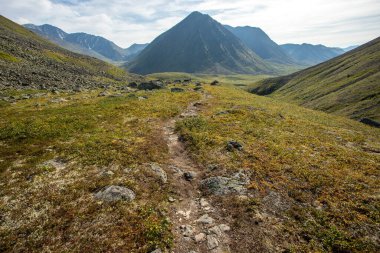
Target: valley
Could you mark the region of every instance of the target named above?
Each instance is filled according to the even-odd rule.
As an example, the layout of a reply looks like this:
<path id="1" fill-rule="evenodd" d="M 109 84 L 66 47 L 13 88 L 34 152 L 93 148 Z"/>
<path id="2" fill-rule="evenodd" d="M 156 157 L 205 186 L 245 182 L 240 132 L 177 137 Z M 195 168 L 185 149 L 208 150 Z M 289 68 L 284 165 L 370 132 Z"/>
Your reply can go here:
<path id="1" fill-rule="evenodd" d="M 103 37 L 81 32 L 69 33 L 53 25 L 20 25 L 0 15 L 0 252 L 95 252 L 168 253 L 217 253 L 284 252 L 374 253 L 380 251 L 380 95 L 379 74 L 380 66 L 379 37 L 358 47 L 339 48 L 308 44 L 278 44 L 259 27 L 223 25 L 207 14 L 195 11 L 148 43 L 122 48 Z M 69 7 L 85 3 L 64 2 Z M 141 18 L 133 15 L 129 20 Z"/>

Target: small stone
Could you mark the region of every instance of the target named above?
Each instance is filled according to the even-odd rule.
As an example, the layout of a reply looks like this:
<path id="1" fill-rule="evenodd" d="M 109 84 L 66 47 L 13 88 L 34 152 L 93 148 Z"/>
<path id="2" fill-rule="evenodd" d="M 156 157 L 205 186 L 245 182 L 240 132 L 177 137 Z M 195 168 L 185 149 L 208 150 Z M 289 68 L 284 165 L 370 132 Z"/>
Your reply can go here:
<path id="1" fill-rule="evenodd" d="M 192 236 L 192 235 L 194 232 L 194 230 L 192 226 L 188 225 L 181 225 L 180 228 L 181 231 L 183 236 L 188 237 Z"/>
<path id="2" fill-rule="evenodd" d="M 207 214 L 206 214 L 202 216 L 197 220 L 197 222 L 205 224 L 212 224 L 214 221 L 214 219 Z"/>
<path id="3" fill-rule="evenodd" d="M 190 171 L 189 172 L 185 172 L 183 175 L 185 179 L 185 180 L 190 181 L 192 181 L 194 179 L 195 175 L 195 173 Z"/>
<path id="4" fill-rule="evenodd" d="M 162 253 L 162 250 L 160 249 L 156 249 L 156 250 L 149 252 L 152 253 Z"/>
<path id="5" fill-rule="evenodd" d="M 218 236 L 221 236 L 222 234 L 222 232 L 219 226 L 215 226 L 209 229 L 209 234 L 214 234 Z"/>
<path id="6" fill-rule="evenodd" d="M 171 88 L 171 92 L 184 92 L 185 90 L 181 88 L 175 87 L 173 88 Z"/>
<path id="7" fill-rule="evenodd" d="M 231 230 L 230 229 L 230 227 L 229 226 L 225 224 L 220 224 L 222 225 L 219 225 L 220 230 L 224 232 Z"/>
<path id="8" fill-rule="evenodd" d="M 206 236 L 204 233 L 200 233 L 196 235 L 195 236 L 194 238 L 197 243 L 201 242 L 205 240 Z"/>
<path id="9" fill-rule="evenodd" d="M 207 235 L 207 246 L 209 250 L 211 250 L 218 247 L 219 243 L 216 237 L 212 235 Z"/>
<path id="10" fill-rule="evenodd" d="M 162 183 L 166 183 L 167 181 L 167 175 L 165 171 L 159 166 L 156 164 L 151 164 L 151 169 L 154 173 L 156 175 L 159 177 Z"/>
<path id="11" fill-rule="evenodd" d="M 170 203 L 175 202 L 175 199 L 173 197 L 169 197 L 168 200 Z"/>
<path id="12" fill-rule="evenodd" d="M 240 151 L 243 150 L 243 147 L 239 142 L 231 140 L 232 141 L 228 141 L 227 143 L 227 147 L 226 147 L 228 151 L 234 151 L 232 150 L 236 149 Z"/>
<path id="13" fill-rule="evenodd" d="M 200 202 L 201 207 L 205 207 L 209 206 L 209 204 L 203 197 L 202 199 L 201 197 Z"/>

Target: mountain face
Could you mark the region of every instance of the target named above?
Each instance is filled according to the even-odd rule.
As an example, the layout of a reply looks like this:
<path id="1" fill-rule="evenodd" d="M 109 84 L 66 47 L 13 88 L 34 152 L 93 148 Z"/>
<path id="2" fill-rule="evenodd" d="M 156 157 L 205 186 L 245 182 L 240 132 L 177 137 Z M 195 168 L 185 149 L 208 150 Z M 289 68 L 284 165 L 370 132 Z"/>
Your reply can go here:
<path id="1" fill-rule="evenodd" d="M 125 55 L 123 49 L 112 42 L 102 37 L 88 34 L 84 33 L 73 33 L 69 34 L 65 37 L 65 41 L 75 44 L 79 45 L 84 48 L 95 51 L 105 57 L 115 61 L 122 61 Z"/>
<path id="2" fill-rule="evenodd" d="M 296 103 L 307 107 L 350 117 L 357 120 L 365 118 L 380 122 L 380 87 L 379 83 L 380 77 L 380 37 L 340 56 L 318 65 L 287 76 L 268 79 L 260 83 L 258 87 L 251 91 L 261 95 L 266 95 L 283 100 Z"/>
<path id="3" fill-rule="evenodd" d="M 278 63 L 287 64 L 293 64 L 294 62 L 283 50 L 281 47 L 272 40 L 270 38 L 262 29 L 255 27 L 243 26 L 245 27 L 233 27 L 225 25 L 225 27 L 229 30 L 243 42 L 249 48 L 263 59 Z"/>
<path id="4" fill-rule="evenodd" d="M 337 48 L 332 48 L 321 45 L 313 45 L 305 43 L 301 44 L 287 44 L 281 45 L 281 48 L 297 63 L 302 65 L 309 66 L 315 65 L 333 58 L 342 54 L 345 52 L 343 49 Z"/>
<path id="5" fill-rule="evenodd" d="M 124 49 L 125 55 L 125 59 L 126 61 L 130 61 L 134 59 L 140 52 L 148 46 L 148 43 L 144 44 L 134 44 L 132 45 L 128 48 Z"/>
<path id="6" fill-rule="evenodd" d="M 53 88 L 71 89 L 76 86 L 87 87 L 99 87 L 109 83 L 125 82 L 133 78 L 122 70 L 112 65 L 94 58 L 74 53 L 64 49 L 56 45 L 0 15 L 0 89 L 7 87 L 11 88 L 46 89 Z M 51 37 L 60 37 L 66 35 L 59 30 L 51 30 L 49 26 L 45 26 L 41 29 L 48 29 L 51 33 Z"/>
<path id="7" fill-rule="evenodd" d="M 31 24 L 26 24 L 24 27 L 45 38 L 71 51 L 95 57 L 102 60 L 111 61 L 127 61 L 133 59 L 144 47 L 145 49 L 146 44 L 133 44 L 130 48 L 124 49 L 118 46 L 114 43 L 102 37 L 84 33 L 74 33 L 70 34 L 65 32 L 59 28 L 51 25 L 46 24 L 39 26 Z"/>
<path id="8" fill-rule="evenodd" d="M 247 47 L 235 36 L 221 24 L 214 20 L 209 16 L 197 12 L 193 12 L 182 21 L 169 30 L 158 37 L 151 43 L 127 66 L 130 71 L 135 73 L 144 74 L 159 72 L 185 72 L 192 73 L 196 72 L 229 74 L 234 73 L 271 73 L 274 71 L 271 66 L 264 61 Z"/>

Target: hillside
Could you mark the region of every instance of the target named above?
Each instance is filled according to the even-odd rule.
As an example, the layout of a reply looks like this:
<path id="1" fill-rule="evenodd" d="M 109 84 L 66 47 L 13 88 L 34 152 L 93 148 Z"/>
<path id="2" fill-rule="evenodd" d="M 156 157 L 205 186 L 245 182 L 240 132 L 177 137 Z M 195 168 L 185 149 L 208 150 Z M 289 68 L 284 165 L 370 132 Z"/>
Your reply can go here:
<path id="1" fill-rule="evenodd" d="M 91 57 L 81 55 L 68 51 L 57 46 L 38 36 L 21 26 L 1 16 L 0 19 L 0 88 L 10 87 L 33 88 L 46 88 L 44 89 L 58 88 L 71 89 L 78 86 L 82 88 L 86 88 L 103 86 L 109 84 L 124 84 L 129 80 L 138 78 L 128 74 L 124 71 L 111 65 Z"/>
<path id="2" fill-rule="evenodd" d="M 285 44 L 280 46 L 288 56 L 289 55 L 293 60 L 295 62 L 302 65 L 309 66 L 315 65 L 333 58 L 342 54 L 345 52 L 343 49 L 337 48 L 333 48 L 327 47 L 323 45 L 313 45 L 305 43 L 300 45 L 298 44 Z"/>
<path id="3" fill-rule="evenodd" d="M 272 73 L 277 71 L 249 49 L 235 36 L 223 26 L 219 23 L 212 19 L 209 15 L 205 15 L 198 12 L 193 12 L 182 21 L 166 32 L 160 35 L 139 54 L 134 61 L 127 65 L 128 69 L 133 73 L 144 74 L 159 72 L 185 72 L 192 73 L 196 72 L 225 74 L 240 73 Z"/>
<path id="4" fill-rule="evenodd" d="M 238 27 L 224 26 L 229 30 L 245 44 L 249 48 L 259 56 L 264 59 L 270 61 L 277 63 L 288 64 L 295 64 L 293 60 L 284 52 L 282 48 L 271 39 L 262 29 L 255 27 L 243 26 L 245 27 Z"/>
<path id="5" fill-rule="evenodd" d="M 287 76 L 269 79 L 259 82 L 252 90 L 252 92 L 263 95 L 269 95 L 274 98 L 298 104 L 307 107 L 349 117 L 353 119 L 359 120 L 363 118 L 368 118 L 380 122 L 380 87 L 379 83 L 380 73 L 380 38 L 378 38 L 327 62 L 318 65 Z"/>

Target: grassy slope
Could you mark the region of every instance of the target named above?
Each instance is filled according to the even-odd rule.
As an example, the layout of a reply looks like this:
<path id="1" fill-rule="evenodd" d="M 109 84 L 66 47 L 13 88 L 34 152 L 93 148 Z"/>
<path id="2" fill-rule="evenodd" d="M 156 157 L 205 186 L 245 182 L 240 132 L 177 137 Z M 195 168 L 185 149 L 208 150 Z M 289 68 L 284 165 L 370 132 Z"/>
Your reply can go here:
<path id="1" fill-rule="evenodd" d="M 365 117 L 380 121 L 380 86 L 378 81 L 380 77 L 380 37 L 348 53 L 321 64 L 288 76 L 275 78 L 262 81 L 255 85 L 252 90 L 254 93 L 266 95 L 271 93 L 271 97 L 298 104 L 310 108 L 321 110 L 339 115 L 347 116 L 354 119 L 360 119 Z"/>
<path id="2" fill-rule="evenodd" d="M 171 244 L 170 226 L 164 214 L 168 197 L 169 185 L 164 186 L 144 168 L 152 161 L 164 165 L 167 161 L 167 145 L 161 134 L 161 121 L 178 114 L 190 101 L 198 99 L 199 95 L 195 92 L 173 93 L 166 90 L 155 92 L 142 92 L 117 98 L 107 97 L 100 98 L 97 91 L 74 94 L 49 95 L 43 98 L 37 98 L 11 103 L 0 104 L 0 201 L 0 247 L 2 252 L 39 252 L 44 251 L 65 252 L 149 252 L 159 246 L 163 248 Z M 130 204 L 124 202 L 110 204 L 94 199 L 93 194 L 106 185 L 127 186 L 136 192 L 137 200 Z M 42 165 L 45 161 L 58 158 L 64 161 L 65 169 L 60 169 Z M 59 97 L 68 100 L 58 103 L 51 102 Z M 147 96 L 146 100 L 140 100 L 136 96 Z M 105 174 L 111 170 L 114 174 Z"/>
<path id="3" fill-rule="evenodd" d="M 0 81 L 0 87 L 13 87 L 17 85 L 25 87 L 38 87 L 42 85 L 49 87 L 72 87 L 76 85 L 80 85 L 86 87 L 94 87 L 106 84 L 122 84 L 129 80 L 137 78 L 114 66 L 91 57 L 80 55 L 61 48 L 42 38 L 32 32 L 0 15 L 0 70 L 2 73 Z"/>
<path id="4" fill-rule="evenodd" d="M 250 94 L 236 88 L 220 87 L 208 87 L 207 91 L 213 96 L 204 106 L 202 115 L 191 119 L 185 119 L 176 126 L 185 140 L 195 159 L 206 166 L 216 164 L 218 169 L 208 172 L 209 175 L 230 175 L 235 171 L 244 170 L 251 175 L 250 198 L 228 197 L 215 198 L 215 204 L 225 209 L 225 217 L 234 227 L 234 240 L 231 246 L 235 252 L 305 252 L 376 252 L 380 247 L 376 238 L 379 233 L 380 211 L 379 192 L 380 130 L 371 128 L 351 120 Z M 243 144 L 244 151 L 227 152 L 226 147 L 227 140 L 236 140 Z M 216 114 L 228 110 L 226 114 Z"/>

